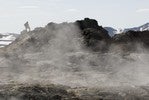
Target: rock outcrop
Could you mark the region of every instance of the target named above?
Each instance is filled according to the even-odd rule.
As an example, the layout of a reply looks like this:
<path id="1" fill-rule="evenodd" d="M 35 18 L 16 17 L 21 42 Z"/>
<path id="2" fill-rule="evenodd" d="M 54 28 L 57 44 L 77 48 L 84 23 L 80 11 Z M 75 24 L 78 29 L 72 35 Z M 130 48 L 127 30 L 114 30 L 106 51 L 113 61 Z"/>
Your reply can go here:
<path id="1" fill-rule="evenodd" d="M 91 47 L 92 50 L 97 51 L 106 51 L 108 48 L 108 43 L 111 38 L 109 35 L 107 30 L 106 30 L 101 26 L 99 26 L 97 21 L 93 19 L 85 18 L 84 20 L 80 20 L 76 21 L 77 24 L 82 31 L 81 33 L 84 38 L 84 43 L 85 43 L 87 47 Z"/>
<path id="2" fill-rule="evenodd" d="M 76 21 L 76 22 L 79 27 L 83 32 L 82 33 L 83 37 L 84 35 L 86 39 L 87 38 L 98 40 L 105 40 L 110 39 L 110 36 L 108 35 L 108 31 L 106 30 L 101 26 L 99 26 L 97 21 L 93 19 L 86 18 L 83 20 Z"/>

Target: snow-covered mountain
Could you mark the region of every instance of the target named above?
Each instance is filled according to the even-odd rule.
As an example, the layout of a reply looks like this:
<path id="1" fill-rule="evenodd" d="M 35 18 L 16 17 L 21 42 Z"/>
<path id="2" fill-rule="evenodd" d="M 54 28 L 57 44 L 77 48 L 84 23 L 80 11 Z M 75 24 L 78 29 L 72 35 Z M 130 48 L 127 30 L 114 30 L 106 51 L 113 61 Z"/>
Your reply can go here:
<path id="1" fill-rule="evenodd" d="M 19 36 L 19 34 L 11 33 L 0 33 L 0 48 L 10 44 L 11 43 Z"/>
<path id="2" fill-rule="evenodd" d="M 130 30 L 137 31 L 142 31 L 149 30 L 149 23 L 147 23 L 138 27 L 131 28 L 127 28 L 122 31 L 125 32 L 126 32 Z"/>
<path id="3" fill-rule="evenodd" d="M 111 27 L 104 27 L 104 30 L 105 28 L 108 32 L 108 33 L 111 37 L 115 35 L 117 32 L 117 30 Z"/>

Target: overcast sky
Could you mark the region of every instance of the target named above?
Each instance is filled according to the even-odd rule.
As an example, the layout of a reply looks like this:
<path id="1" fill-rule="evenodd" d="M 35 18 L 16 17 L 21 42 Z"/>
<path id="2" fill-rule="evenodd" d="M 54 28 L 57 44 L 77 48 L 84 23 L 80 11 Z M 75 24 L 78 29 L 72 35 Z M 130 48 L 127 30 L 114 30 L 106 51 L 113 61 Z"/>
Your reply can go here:
<path id="1" fill-rule="evenodd" d="M 38 26 L 44 26 L 48 23 L 53 21 L 54 22 L 74 21 L 78 19 L 83 19 L 84 17 L 88 17 L 93 18 L 98 20 L 99 24 L 99 25 L 106 26 L 110 26 L 116 28 L 121 28 L 137 26 L 141 25 L 145 23 L 149 22 L 149 0 L 0 0 L 0 33 L 13 32 L 18 33 L 25 28 L 23 25 L 28 20 L 32 29 Z"/>

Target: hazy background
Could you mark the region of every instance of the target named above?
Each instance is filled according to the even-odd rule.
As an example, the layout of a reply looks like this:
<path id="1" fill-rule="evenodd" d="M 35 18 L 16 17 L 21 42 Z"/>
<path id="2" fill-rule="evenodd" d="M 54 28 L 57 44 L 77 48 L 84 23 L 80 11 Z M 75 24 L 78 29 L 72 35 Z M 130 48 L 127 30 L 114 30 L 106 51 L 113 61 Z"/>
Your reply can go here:
<path id="1" fill-rule="evenodd" d="M 13 32 L 18 33 L 25 28 L 23 25 L 28 20 L 32 28 L 39 26 L 43 26 L 52 21 L 57 22 L 70 21 L 74 21 L 78 19 L 81 19 L 85 17 L 89 17 L 94 18 L 98 20 L 100 25 L 106 26 L 110 26 L 116 28 L 121 28 L 139 26 L 147 22 L 149 22 L 149 17 L 148 19 L 149 13 L 149 0 L 0 0 L 0 33 Z"/>

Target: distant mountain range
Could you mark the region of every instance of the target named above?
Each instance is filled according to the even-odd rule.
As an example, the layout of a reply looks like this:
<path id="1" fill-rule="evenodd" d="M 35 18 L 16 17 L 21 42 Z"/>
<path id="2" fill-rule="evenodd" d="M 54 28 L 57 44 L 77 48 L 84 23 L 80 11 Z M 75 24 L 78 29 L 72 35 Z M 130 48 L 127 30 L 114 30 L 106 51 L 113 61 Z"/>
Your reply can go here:
<path id="1" fill-rule="evenodd" d="M 103 28 L 107 30 L 109 35 L 112 37 L 117 33 L 117 30 L 111 27 L 105 27 Z"/>
<path id="2" fill-rule="evenodd" d="M 10 44 L 12 42 L 19 36 L 19 34 L 11 33 L 0 33 L 0 48 Z"/>
<path id="3" fill-rule="evenodd" d="M 147 23 L 138 27 L 128 28 L 124 28 L 126 29 L 120 30 L 124 33 L 125 33 L 131 30 L 134 31 L 144 31 L 149 30 L 149 23 Z M 104 27 L 104 30 L 105 28 L 108 32 L 108 33 L 111 37 L 114 36 L 114 35 L 119 33 L 119 31 L 118 30 L 111 27 Z"/>
<path id="4" fill-rule="evenodd" d="M 149 30 L 149 23 L 147 23 L 138 27 L 131 28 L 127 28 L 122 31 L 125 32 L 126 32 L 130 30 L 137 31 L 142 31 Z"/>

